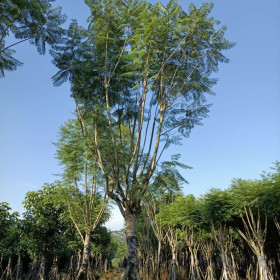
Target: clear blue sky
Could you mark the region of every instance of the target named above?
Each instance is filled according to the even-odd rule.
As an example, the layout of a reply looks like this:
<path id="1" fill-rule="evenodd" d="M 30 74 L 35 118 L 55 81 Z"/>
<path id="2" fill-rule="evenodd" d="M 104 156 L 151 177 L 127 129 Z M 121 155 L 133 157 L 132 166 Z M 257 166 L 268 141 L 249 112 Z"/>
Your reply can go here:
<path id="1" fill-rule="evenodd" d="M 184 192 L 199 195 L 206 192 L 211 187 L 227 188 L 233 178 L 255 179 L 264 170 L 269 170 L 275 160 L 280 160 L 280 16 L 280 0 L 226 0 L 216 0 L 212 15 L 228 26 L 227 39 L 237 42 L 237 46 L 225 53 L 231 63 L 222 65 L 218 73 L 219 83 L 214 89 L 216 96 L 208 99 L 213 104 L 209 118 L 204 121 L 204 126 L 195 128 L 182 147 L 171 148 L 167 155 L 181 151 L 183 162 L 194 168 L 183 173 L 190 184 L 184 187 Z M 70 117 L 74 107 L 67 84 L 57 88 L 53 87 L 51 77 L 56 71 L 52 65 L 50 55 L 39 56 L 33 46 L 24 43 L 16 46 L 16 57 L 25 64 L 15 72 L 7 72 L 5 78 L 0 80 L 0 201 L 8 201 L 14 210 L 23 211 L 21 203 L 27 191 L 39 189 L 45 182 L 51 182 L 59 178 L 53 175 L 61 171 L 54 156 L 55 148 L 52 144 L 56 139 L 58 128 Z M 69 19 L 76 18 L 80 24 L 84 25 L 89 12 L 82 0 L 58 0 L 55 5 L 62 6 Z M 119 217 L 116 211 L 115 219 L 108 224 L 112 228 L 120 228 Z M 179 1 L 186 9 L 189 2 Z M 193 2 L 199 6 L 203 1 L 198 0 Z"/>

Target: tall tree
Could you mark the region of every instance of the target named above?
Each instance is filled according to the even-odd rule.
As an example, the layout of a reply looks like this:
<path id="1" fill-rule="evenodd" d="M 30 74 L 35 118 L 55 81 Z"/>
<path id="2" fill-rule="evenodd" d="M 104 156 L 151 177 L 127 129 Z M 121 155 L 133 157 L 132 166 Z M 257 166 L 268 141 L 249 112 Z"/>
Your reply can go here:
<path id="1" fill-rule="evenodd" d="M 128 263 L 124 279 L 140 279 L 138 268 L 136 219 L 141 210 L 141 201 L 153 177 L 154 173 L 164 151 L 172 144 L 179 144 L 190 132 L 195 125 L 201 125 L 202 118 L 206 117 L 210 106 L 206 100 L 205 93 L 212 93 L 211 88 L 218 81 L 210 76 L 218 70 L 218 63 L 229 61 L 221 52 L 235 45 L 224 38 L 226 27 L 217 28 L 219 22 L 209 16 L 214 4 L 204 4 L 199 8 L 191 4 L 187 13 L 173 0 L 165 6 L 160 3 L 153 5 L 144 0 L 128 0 L 124 1 L 114 0 L 97 1 L 87 0 L 86 2 L 91 10 L 88 30 L 82 30 L 75 21 L 69 26 L 67 43 L 51 51 L 53 62 L 60 71 L 52 78 L 57 86 L 68 80 L 71 84 L 72 94 L 76 102 L 76 107 L 81 125 L 82 132 L 92 153 L 98 155 L 98 164 L 105 177 L 106 184 L 105 189 L 109 197 L 115 200 L 125 220 L 128 252 Z M 85 120 L 90 117 L 92 121 L 89 128 Z"/>
<path id="2" fill-rule="evenodd" d="M 0 78 L 4 76 L 4 71 L 13 71 L 23 64 L 13 56 L 15 52 L 12 48 L 22 42 L 29 41 L 30 44 L 35 45 L 39 54 L 45 54 L 46 44 L 53 45 L 60 42 L 63 29 L 59 26 L 66 21 L 66 16 L 61 13 L 61 8 L 52 8 L 51 4 L 52 0 L 6 0 L 0 2 Z M 9 41 L 15 41 L 7 44 L 7 37 L 14 38 Z"/>

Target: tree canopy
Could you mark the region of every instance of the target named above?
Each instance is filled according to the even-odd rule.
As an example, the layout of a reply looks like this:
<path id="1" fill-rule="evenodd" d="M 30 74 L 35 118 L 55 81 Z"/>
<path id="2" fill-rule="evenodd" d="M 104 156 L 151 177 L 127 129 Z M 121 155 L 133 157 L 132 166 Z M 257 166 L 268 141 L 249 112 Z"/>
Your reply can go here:
<path id="1" fill-rule="evenodd" d="M 53 76 L 54 85 L 58 86 L 67 81 L 71 83 L 71 94 L 76 103 L 76 111 L 81 127 L 81 131 L 91 155 L 96 159 L 105 179 L 105 190 L 108 196 L 116 202 L 126 221 L 126 229 L 128 244 L 128 258 L 127 275 L 128 279 L 139 279 L 137 260 L 136 218 L 141 211 L 141 201 L 151 182 L 154 178 L 155 171 L 159 164 L 163 153 L 171 144 L 180 144 L 184 138 L 189 136 L 191 129 L 196 125 L 200 125 L 210 109 L 204 94 L 213 93 L 211 88 L 218 81 L 211 75 L 218 70 L 218 64 L 229 61 L 222 53 L 235 45 L 225 38 L 225 26 L 217 27 L 221 23 L 210 16 L 213 4 L 205 3 L 199 8 L 191 4 L 187 13 L 176 1 L 170 0 L 166 6 L 159 3 L 153 5 L 144 0 L 112 1 L 99 1 L 87 0 L 91 13 L 87 30 L 79 27 L 76 21 L 72 21 L 67 32 L 67 41 L 51 50 L 54 65 L 58 68 L 57 74 Z"/>

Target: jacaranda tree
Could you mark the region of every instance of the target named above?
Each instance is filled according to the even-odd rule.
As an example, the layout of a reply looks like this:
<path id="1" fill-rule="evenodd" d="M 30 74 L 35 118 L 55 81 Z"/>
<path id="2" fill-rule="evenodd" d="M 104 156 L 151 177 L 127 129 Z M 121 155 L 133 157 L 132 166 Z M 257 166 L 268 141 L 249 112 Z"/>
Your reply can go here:
<path id="1" fill-rule="evenodd" d="M 88 29 L 84 30 L 74 20 L 69 26 L 67 42 L 51 51 L 53 62 L 60 71 L 52 78 L 56 87 L 67 81 L 71 83 L 72 96 L 75 100 L 82 133 L 87 142 L 87 147 L 93 157 L 97 157 L 98 164 L 104 175 L 106 194 L 116 202 L 125 219 L 128 254 L 128 262 L 124 279 L 139 279 L 137 252 L 138 240 L 137 242 L 136 219 L 141 210 L 141 200 L 154 178 L 154 173 L 164 152 L 169 146 L 182 143 L 183 139 L 189 136 L 191 130 L 195 125 L 199 125 L 210 110 L 206 100 L 205 93 L 212 93 L 211 88 L 218 81 L 211 76 L 213 72 L 217 72 L 219 63 L 229 61 L 221 52 L 235 45 L 224 38 L 226 27 L 217 28 L 219 22 L 210 16 L 214 4 L 204 4 L 199 8 L 191 4 L 188 11 L 184 11 L 177 1 L 172 0 L 165 6 L 160 3 L 153 5 L 144 0 L 106 0 L 102 1 L 86 0 L 91 12 Z"/>

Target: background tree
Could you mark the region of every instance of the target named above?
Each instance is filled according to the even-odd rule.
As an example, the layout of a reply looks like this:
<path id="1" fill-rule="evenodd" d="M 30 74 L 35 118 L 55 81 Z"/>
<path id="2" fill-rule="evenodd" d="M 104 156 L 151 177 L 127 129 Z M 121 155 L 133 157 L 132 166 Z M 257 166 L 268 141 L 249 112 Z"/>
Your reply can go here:
<path id="1" fill-rule="evenodd" d="M 75 235 L 75 230 L 71 222 L 67 217 L 67 211 L 65 206 L 59 198 L 59 192 L 62 185 L 58 181 L 52 184 L 45 184 L 39 191 L 28 192 L 23 203 L 26 210 L 24 217 L 22 240 L 25 244 L 27 250 L 30 257 L 33 261 L 33 267 L 31 273 L 36 278 L 39 272 L 41 279 L 47 279 L 47 269 L 50 268 L 55 258 L 62 259 L 70 258 L 72 253 L 69 244 L 78 239 Z"/>
<path id="2" fill-rule="evenodd" d="M 226 27 L 216 29 L 218 22 L 209 16 L 213 6 L 212 4 L 203 4 L 200 9 L 190 4 L 189 12 L 185 11 L 173 0 L 164 6 L 160 3 L 152 5 L 145 1 L 98 1 L 88 0 L 86 2 L 91 10 L 88 31 L 83 30 L 74 22 L 69 26 L 67 43 L 51 52 L 54 64 L 58 67 L 59 71 L 53 78 L 55 85 L 59 85 L 67 80 L 71 83 L 72 93 L 77 105 L 77 110 L 84 135 L 92 148 L 98 155 L 98 163 L 105 177 L 106 183 L 105 189 L 109 197 L 115 200 L 126 221 L 126 231 L 128 251 L 128 263 L 125 278 L 139 280 L 137 253 L 136 219 L 141 210 L 141 200 L 147 189 L 163 152 L 172 144 L 178 144 L 183 137 L 187 137 L 194 126 L 201 124 L 201 120 L 208 115 L 209 106 L 206 102 L 205 93 L 212 93 L 211 88 L 216 83 L 216 79 L 211 78 L 211 74 L 217 71 L 219 63 L 228 61 L 221 52 L 235 45 L 224 38 Z M 89 129 L 83 120 L 90 110 L 94 125 Z M 106 134 L 106 143 L 104 143 L 104 134 Z"/>
<path id="3" fill-rule="evenodd" d="M 19 231 L 18 233 L 19 225 L 19 212 L 10 212 L 11 210 L 8 203 L 2 201 L 0 204 L 0 274 L 3 278 L 5 276 L 6 279 L 12 279 L 12 258 L 19 256 Z"/>
<path id="4" fill-rule="evenodd" d="M 93 278 L 93 272 L 90 266 L 90 252 L 92 239 L 92 235 L 98 226 L 106 221 L 109 217 L 109 210 L 107 204 L 106 193 L 103 199 L 98 191 L 101 185 L 103 190 L 104 178 L 97 164 L 97 155 L 92 154 L 90 157 L 85 141 L 80 132 L 80 127 L 78 121 L 74 120 L 67 123 L 61 127 L 59 138 L 56 144 L 57 148 L 57 157 L 64 168 L 63 176 L 66 186 L 61 194 L 62 198 L 67 206 L 67 212 L 83 243 L 83 249 L 82 264 L 76 277 L 77 280 L 82 277 Z"/>

